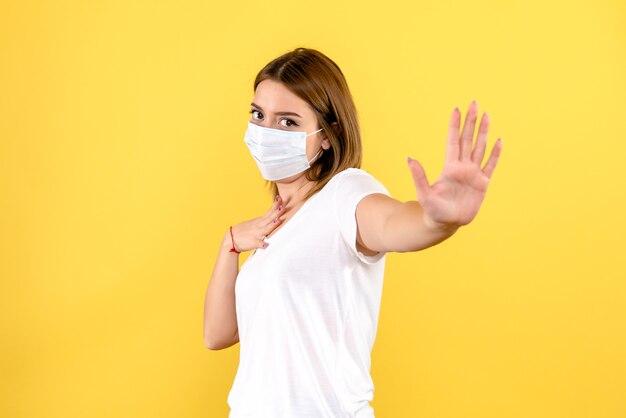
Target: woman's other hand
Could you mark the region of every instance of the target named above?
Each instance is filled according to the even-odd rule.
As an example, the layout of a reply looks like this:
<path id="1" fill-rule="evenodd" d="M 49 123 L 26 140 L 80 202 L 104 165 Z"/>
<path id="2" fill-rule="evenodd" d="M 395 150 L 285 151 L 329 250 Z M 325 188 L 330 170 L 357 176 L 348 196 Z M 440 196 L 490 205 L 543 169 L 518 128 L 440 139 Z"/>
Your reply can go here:
<path id="1" fill-rule="evenodd" d="M 483 159 L 486 147 L 486 140 L 489 127 L 489 116 L 484 112 L 481 120 L 474 149 L 472 150 L 474 132 L 478 111 L 478 106 L 475 99 L 470 105 L 466 116 L 462 133 L 459 133 L 460 119 L 460 109 L 455 108 L 450 119 L 445 166 L 441 175 L 431 186 L 421 165 L 418 161 L 409 158 L 408 162 L 417 192 L 417 200 L 423 205 L 425 221 L 431 225 L 441 227 L 456 227 L 467 224 L 475 217 L 485 196 L 492 174 L 495 168 L 502 149 L 502 143 L 500 137 L 492 149 L 488 160 L 481 170 L 480 166 Z"/>
<path id="2" fill-rule="evenodd" d="M 265 237 L 271 233 L 282 221 L 281 217 L 285 210 L 282 199 L 279 194 L 274 203 L 266 213 L 259 217 L 237 224 L 232 227 L 232 231 L 235 249 L 241 252 L 259 248 L 265 248 L 270 244 L 264 241 Z M 231 241 L 230 232 L 228 230 L 226 238 Z"/>

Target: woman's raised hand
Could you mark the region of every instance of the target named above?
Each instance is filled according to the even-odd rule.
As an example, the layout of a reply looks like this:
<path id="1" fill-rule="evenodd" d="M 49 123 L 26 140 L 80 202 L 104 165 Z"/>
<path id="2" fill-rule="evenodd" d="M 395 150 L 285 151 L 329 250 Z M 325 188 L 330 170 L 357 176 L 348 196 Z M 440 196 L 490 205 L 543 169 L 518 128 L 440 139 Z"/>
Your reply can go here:
<path id="1" fill-rule="evenodd" d="M 271 233 L 282 221 L 280 217 L 285 211 L 282 199 L 279 194 L 276 200 L 267 212 L 262 216 L 234 225 L 232 228 L 234 243 L 236 250 L 241 252 L 259 248 L 265 248 L 270 244 L 264 241 L 265 237 Z M 230 233 L 228 233 L 230 240 Z"/>
<path id="2" fill-rule="evenodd" d="M 478 106 L 475 100 L 470 105 L 465 120 L 462 133 L 459 133 L 460 121 L 460 111 L 456 107 L 451 116 L 447 141 L 446 161 L 442 174 L 431 186 L 428 182 L 424 169 L 417 160 L 408 159 L 408 164 L 412 174 L 417 193 L 417 198 L 424 210 L 425 221 L 431 225 L 443 227 L 458 227 L 469 223 L 476 215 L 486 194 L 490 179 L 498 161 L 502 147 L 502 142 L 499 137 L 492 149 L 488 160 L 482 169 L 480 168 L 485 152 L 487 135 L 489 127 L 489 116 L 484 112 L 481 120 L 474 149 L 472 150 L 473 140 L 478 111 Z"/>

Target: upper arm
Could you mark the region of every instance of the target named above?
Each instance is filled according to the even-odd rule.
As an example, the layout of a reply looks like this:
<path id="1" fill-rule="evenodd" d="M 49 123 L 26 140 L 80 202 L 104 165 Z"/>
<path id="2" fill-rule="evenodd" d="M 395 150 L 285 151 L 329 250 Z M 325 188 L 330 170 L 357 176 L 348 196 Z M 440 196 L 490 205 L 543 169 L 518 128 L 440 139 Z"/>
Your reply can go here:
<path id="1" fill-rule="evenodd" d="M 230 340 L 217 344 L 210 345 L 205 343 L 206 346 L 211 350 L 221 350 L 230 347 L 234 345 L 240 341 L 239 339 L 238 328 L 236 332 L 234 335 Z"/>
<path id="2" fill-rule="evenodd" d="M 403 203 L 391 197 L 381 193 L 375 193 L 368 195 L 361 199 L 356 208 L 356 217 L 357 225 L 356 244 L 363 249 L 364 254 L 393 251 L 385 241 L 385 225 L 392 213 Z"/>
<path id="3" fill-rule="evenodd" d="M 389 191 L 383 184 L 370 174 L 362 169 L 350 168 L 341 173 L 341 177 L 334 183 L 333 202 L 333 211 L 336 215 L 339 231 L 351 253 L 363 262 L 371 265 L 382 259 L 387 251 L 382 232 L 388 215 L 393 211 L 393 206 L 401 203 L 391 197 Z"/>

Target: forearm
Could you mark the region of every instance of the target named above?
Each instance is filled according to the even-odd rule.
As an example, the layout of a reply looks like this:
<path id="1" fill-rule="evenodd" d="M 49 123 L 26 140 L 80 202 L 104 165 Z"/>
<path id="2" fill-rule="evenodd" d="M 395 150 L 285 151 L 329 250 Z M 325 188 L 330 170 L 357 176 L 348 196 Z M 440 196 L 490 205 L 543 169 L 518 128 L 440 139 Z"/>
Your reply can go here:
<path id="1" fill-rule="evenodd" d="M 204 310 L 204 338 L 206 347 L 219 347 L 234 337 L 237 331 L 237 324 L 235 304 L 235 282 L 239 268 L 239 258 L 237 253 L 229 252 L 231 245 L 231 239 L 229 234 L 225 234 L 222 240 L 211 279 L 206 292 Z"/>
<path id="2" fill-rule="evenodd" d="M 386 221 L 384 232 L 384 241 L 389 249 L 394 252 L 412 252 L 421 250 L 435 245 L 443 241 L 452 235 L 458 230 L 458 226 L 452 226 L 435 223 L 426 216 L 422 207 L 418 201 L 407 201 L 398 206 Z"/>

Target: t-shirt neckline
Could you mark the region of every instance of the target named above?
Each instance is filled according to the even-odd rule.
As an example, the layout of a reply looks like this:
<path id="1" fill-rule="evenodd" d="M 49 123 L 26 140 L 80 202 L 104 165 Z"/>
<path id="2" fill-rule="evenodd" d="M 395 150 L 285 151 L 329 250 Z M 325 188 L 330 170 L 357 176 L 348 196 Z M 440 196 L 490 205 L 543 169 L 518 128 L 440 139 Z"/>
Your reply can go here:
<path id="1" fill-rule="evenodd" d="M 278 235 L 294 221 L 300 214 L 309 204 L 311 200 L 317 196 L 323 189 L 321 189 L 306 200 L 301 206 L 284 225 L 279 228 L 275 233 L 270 236 L 265 238 L 266 243 L 272 242 L 277 235 Z"/>
<path id="2" fill-rule="evenodd" d="M 277 235 L 278 235 L 293 222 L 295 218 L 299 216 L 301 212 L 309 206 L 311 200 L 315 199 L 318 195 L 324 191 L 331 182 L 337 178 L 338 174 L 345 172 L 347 169 L 335 174 L 325 185 L 312 196 L 308 198 L 296 212 L 288 221 L 272 235 L 265 238 L 265 241 L 269 243 L 273 241 Z"/>

